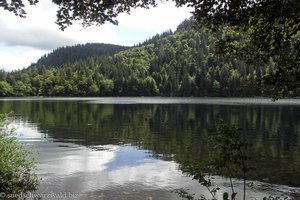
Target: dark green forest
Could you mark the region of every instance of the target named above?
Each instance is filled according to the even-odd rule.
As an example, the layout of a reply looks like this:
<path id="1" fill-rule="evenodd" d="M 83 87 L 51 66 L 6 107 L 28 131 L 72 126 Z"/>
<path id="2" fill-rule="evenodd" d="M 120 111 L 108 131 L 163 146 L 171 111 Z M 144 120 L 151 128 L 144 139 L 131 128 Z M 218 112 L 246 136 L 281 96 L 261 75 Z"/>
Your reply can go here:
<path id="1" fill-rule="evenodd" d="M 35 63 L 30 66 L 30 67 L 43 66 L 49 67 L 50 66 L 60 66 L 67 63 L 71 63 L 79 60 L 88 58 L 94 56 L 107 55 L 111 55 L 123 50 L 129 49 L 129 47 L 122 46 L 109 44 L 95 43 L 88 43 L 84 45 L 80 44 L 73 46 L 61 47 L 55 50 L 50 53 L 43 56 Z"/>
<path id="2" fill-rule="evenodd" d="M 216 39 L 203 28 L 195 28 L 192 20 L 186 20 L 180 24 L 175 32 L 167 31 L 135 46 L 130 48 L 126 47 L 107 45 L 98 46 L 91 44 L 85 48 L 81 45 L 65 48 L 60 48 L 47 55 L 43 56 L 37 63 L 26 69 L 12 72 L 0 71 L 0 96 L 4 97 L 11 96 L 267 96 L 268 92 L 263 90 L 258 80 L 266 74 L 272 73 L 271 68 L 263 68 L 250 66 L 238 60 L 221 57 L 215 53 L 215 47 Z"/>

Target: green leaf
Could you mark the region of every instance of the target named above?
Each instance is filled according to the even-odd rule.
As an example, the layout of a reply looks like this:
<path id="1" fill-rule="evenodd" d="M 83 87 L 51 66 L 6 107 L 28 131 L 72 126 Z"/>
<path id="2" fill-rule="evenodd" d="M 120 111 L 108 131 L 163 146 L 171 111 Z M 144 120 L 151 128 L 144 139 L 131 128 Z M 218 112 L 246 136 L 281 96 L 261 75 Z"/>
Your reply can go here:
<path id="1" fill-rule="evenodd" d="M 229 200 L 229 196 L 227 192 L 223 193 L 223 200 Z"/>

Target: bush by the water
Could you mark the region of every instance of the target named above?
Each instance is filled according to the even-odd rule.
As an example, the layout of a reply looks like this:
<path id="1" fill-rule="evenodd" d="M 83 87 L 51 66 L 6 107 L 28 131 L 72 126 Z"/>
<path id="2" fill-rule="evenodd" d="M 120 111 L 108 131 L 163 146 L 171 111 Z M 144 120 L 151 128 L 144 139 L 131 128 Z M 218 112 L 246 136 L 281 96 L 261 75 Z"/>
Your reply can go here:
<path id="1" fill-rule="evenodd" d="M 0 191 L 1 195 L 0 199 L 6 197 L 3 195 L 17 195 L 23 193 L 23 194 L 35 190 L 38 184 L 38 180 L 35 171 L 36 162 L 32 155 L 32 148 L 21 142 L 16 139 L 15 134 L 15 129 L 10 127 L 9 124 L 10 123 L 9 116 L 7 115 L 0 114 Z"/>

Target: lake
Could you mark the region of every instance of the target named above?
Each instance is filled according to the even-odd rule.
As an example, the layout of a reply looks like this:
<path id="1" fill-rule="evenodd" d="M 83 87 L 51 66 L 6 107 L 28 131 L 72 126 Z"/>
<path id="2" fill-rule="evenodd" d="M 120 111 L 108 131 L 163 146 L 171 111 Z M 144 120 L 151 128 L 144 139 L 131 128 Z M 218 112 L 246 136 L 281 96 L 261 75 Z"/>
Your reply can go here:
<path id="1" fill-rule="evenodd" d="M 17 135 L 20 140 L 36 147 L 36 155 L 39 161 L 37 172 L 41 182 L 37 193 L 45 194 L 44 199 L 54 199 L 62 195 L 76 199 L 146 199 L 160 200 L 167 199 L 181 199 L 173 193 L 174 189 L 184 188 L 197 193 L 208 195 L 207 191 L 192 180 L 181 173 L 180 166 L 190 163 L 196 159 L 206 158 L 210 137 L 216 134 L 216 120 L 220 117 L 226 122 L 236 125 L 242 129 L 243 138 L 251 144 L 251 165 L 255 169 L 249 174 L 248 179 L 253 181 L 255 185 L 247 190 L 248 199 L 261 199 L 267 195 L 287 196 L 293 199 L 300 199 L 300 99 L 289 99 L 273 102 L 269 99 L 259 98 L 164 98 L 160 97 L 152 98 L 131 98 L 8 98 L 0 99 L 0 113 L 14 111 L 15 116 L 14 125 L 17 129 Z M 212 176 L 213 184 L 221 187 L 223 191 L 230 191 L 228 180 L 220 176 Z M 235 185 L 239 194 L 242 194 L 242 181 L 236 180 Z"/>

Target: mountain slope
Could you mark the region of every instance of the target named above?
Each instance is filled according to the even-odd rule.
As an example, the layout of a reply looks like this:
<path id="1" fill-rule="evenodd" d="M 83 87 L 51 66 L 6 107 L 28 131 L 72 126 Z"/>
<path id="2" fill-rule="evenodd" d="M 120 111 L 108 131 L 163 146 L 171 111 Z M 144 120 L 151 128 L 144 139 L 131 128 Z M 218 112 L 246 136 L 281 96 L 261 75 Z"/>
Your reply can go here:
<path id="1" fill-rule="evenodd" d="M 129 49 L 130 47 L 109 44 L 97 43 L 88 43 L 86 44 L 81 44 L 73 46 L 61 47 L 57 49 L 52 51 L 52 52 L 41 57 L 36 63 L 31 65 L 31 67 L 38 66 L 60 66 L 66 63 L 71 63 L 79 60 L 88 58 L 89 57 L 105 55 L 111 55 L 123 50 Z"/>
<path id="2" fill-rule="evenodd" d="M 169 33 L 162 37 L 158 37 L 149 44 L 132 48 L 110 55 L 95 56 L 80 60 L 72 63 L 68 62 L 58 67 L 49 67 L 39 66 L 25 70 L 7 74 L 6 78 L 2 80 L 2 88 L 6 88 L 9 92 L 3 92 L 2 96 L 24 96 L 28 95 L 57 96 L 158 96 L 259 96 L 264 95 L 255 79 L 262 76 L 270 69 L 263 69 L 250 67 L 239 61 L 234 59 L 225 59 L 214 54 L 214 47 L 215 39 L 203 29 L 195 29 L 191 28 L 191 21 L 187 20 L 180 25 L 175 33 Z"/>

